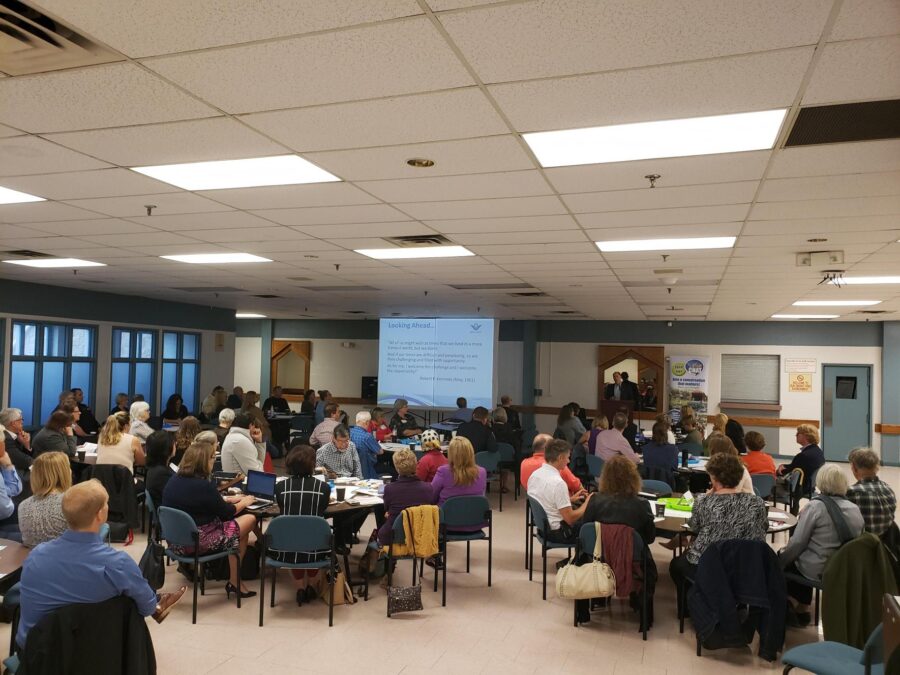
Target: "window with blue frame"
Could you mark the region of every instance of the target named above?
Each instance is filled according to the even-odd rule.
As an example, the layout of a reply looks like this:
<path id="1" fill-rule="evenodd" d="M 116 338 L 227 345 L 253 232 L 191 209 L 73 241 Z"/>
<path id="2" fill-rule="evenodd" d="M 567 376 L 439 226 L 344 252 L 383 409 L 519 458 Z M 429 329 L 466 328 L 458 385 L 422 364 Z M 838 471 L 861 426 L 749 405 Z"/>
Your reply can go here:
<path id="1" fill-rule="evenodd" d="M 128 394 L 129 400 L 134 400 L 135 395 L 140 394 L 152 406 L 155 399 L 156 369 L 157 361 L 157 332 L 153 330 L 114 328 L 112 332 L 110 396 L 113 397 L 120 392 Z"/>
<path id="2" fill-rule="evenodd" d="M 96 366 L 96 328 L 86 326 L 13 320 L 12 329 L 9 406 L 22 409 L 26 425 L 39 426 L 44 423 L 58 404 L 58 397 L 62 391 L 77 387 L 83 389 L 85 404 L 93 405 L 94 386 Z"/>
<path id="3" fill-rule="evenodd" d="M 162 369 L 160 411 L 164 407 L 169 397 L 174 393 L 179 393 L 189 411 L 194 412 L 198 410 L 198 397 L 200 365 L 200 334 L 165 331 L 162 334 Z"/>

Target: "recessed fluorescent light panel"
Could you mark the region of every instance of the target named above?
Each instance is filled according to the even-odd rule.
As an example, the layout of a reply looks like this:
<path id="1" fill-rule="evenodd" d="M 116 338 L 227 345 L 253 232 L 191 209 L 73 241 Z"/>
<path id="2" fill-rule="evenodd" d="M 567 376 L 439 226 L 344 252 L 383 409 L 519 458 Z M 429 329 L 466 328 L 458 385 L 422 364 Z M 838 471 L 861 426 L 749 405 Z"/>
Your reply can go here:
<path id="1" fill-rule="evenodd" d="M 235 313 L 235 317 L 239 319 L 267 318 L 266 315 L 255 313 Z"/>
<path id="2" fill-rule="evenodd" d="M 691 250 L 725 248 L 733 247 L 736 239 L 733 235 L 724 237 L 710 237 L 662 239 L 627 240 L 599 241 L 595 243 L 602 252 L 624 252 L 670 250 Z"/>
<path id="3" fill-rule="evenodd" d="M 106 266 L 105 264 L 91 261 L 71 258 L 43 258 L 39 259 L 6 260 L 2 262 L 6 263 L 37 268 L 66 268 Z"/>
<path id="4" fill-rule="evenodd" d="M 771 149 L 774 145 L 786 113 L 785 109 L 766 111 L 596 127 L 523 134 L 524 138 L 543 167 L 555 167 L 725 153 Z"/>
<path id="5" fill-rule="evenodd" d="M 179 262 L 195 264 L 220 264 L 243 263 L 271 262 L 271 260 L 266 258 L 246 253 L 213 253 L 209 254 L 192 254 L 159 256 L 162 258 Z"/>
<path id="6" fill-rule="evenodd" d="M 801 320 L 803 319 L 810 320 L 831 319 L 838 318 L 840 315 L 830 314 L 775 314 L 770 318 L 777 319 L 797 319 Z"/>
<path id="7" fill-rule="evenodd" d="M 889 284 L 900 284 L 900 276 L 872 276 L 868 277 L 843 277 L 839 279 L 830 280 L 829 283 L 833 285 L 866 285 Z"/>
<path id="8" fill-rule="evenodd" d="M 133 167 L 134 171 L 186 190 L 206 190 L 330 182 L 341 181 L 337 177 L 296 155 L 278 156 L 235 160 L 215 161 L 140 167 Z"/>
<path id="9" fill-rule="evenodd" d="M 47 201 L 43 198 L 14 190 L 8 188 L 0 187 L 0 204 L 10 204 L 36 202 Z"/>
<path id="10" fill-rule="evenodd" d="M 805 301 L 795 301 L 792 306 L 824 307 L 859 306 L 871 306 L 879 304 L 882 301 L 872 300 L 809 300 Z"/>
<path id="11" fill-rule="evenodd" d="M 461 246 L 436 246 L 432 247 L 403 247 L 376 249 L 359 249 L 354 252 L 373 258 L 383 260 L 396 259 L 418 259 L 474 256 L 472 252 Z"/>

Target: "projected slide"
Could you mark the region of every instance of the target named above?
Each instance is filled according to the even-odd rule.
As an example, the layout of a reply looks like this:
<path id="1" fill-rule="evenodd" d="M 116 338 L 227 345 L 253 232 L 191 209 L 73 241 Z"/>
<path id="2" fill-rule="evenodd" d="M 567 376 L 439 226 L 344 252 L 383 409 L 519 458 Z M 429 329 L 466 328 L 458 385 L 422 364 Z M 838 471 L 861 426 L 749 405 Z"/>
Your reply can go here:
<path id="1" fill-rule="evenodd" d="M 378 397 L 378 404 L 392 404 L 396 398 L 405 398 L 414 406 L 456 409 L 456 397 L 466 397 L 470 409 L 479 406 L 493 408 L 495 324 L 494 319 L 456 319 L 423 318 L 419 319 L 380 319 Z"/>

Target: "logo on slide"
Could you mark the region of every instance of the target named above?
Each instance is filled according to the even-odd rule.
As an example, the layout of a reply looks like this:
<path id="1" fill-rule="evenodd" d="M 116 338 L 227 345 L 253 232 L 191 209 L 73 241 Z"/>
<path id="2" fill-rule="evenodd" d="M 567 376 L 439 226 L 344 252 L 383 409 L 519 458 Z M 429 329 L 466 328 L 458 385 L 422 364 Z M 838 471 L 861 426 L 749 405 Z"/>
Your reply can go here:
<path id="1" fill-rule="evenodd" d="M 473 333 L 479 333 L 481 329 L 483 324 L 479 323 L 471 323 L 470 326 L 472 330 Z"/>
<path id="2" fill-rule="evenodd" d="M 704 368 L 703 363 L 700 361 L 695 359 L 687 362 L 685 365 L 687 372 L 694 376 L 699 376 L 703 372 Z"/>

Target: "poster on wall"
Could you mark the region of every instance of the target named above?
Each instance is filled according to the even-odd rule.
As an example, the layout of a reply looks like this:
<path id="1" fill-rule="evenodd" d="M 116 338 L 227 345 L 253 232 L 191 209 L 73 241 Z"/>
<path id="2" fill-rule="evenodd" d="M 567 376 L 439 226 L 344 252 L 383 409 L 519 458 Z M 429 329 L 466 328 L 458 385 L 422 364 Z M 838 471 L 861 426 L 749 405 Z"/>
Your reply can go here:
<path id="1" fill-rule="evenodd" d="M 809 373 L 804 373 L 790 372 L 788 380 L 789 388 L 789 392 L 794 393 L 812 393 L 812 386 L 813 374 Z"/>
<path id="2" fill-rule="evenodd" d="M 709 357 L 681 356 L 674 356 L 669 358 L 669 401 L 670 415 L 674 421 L 680 420 L 680 408 L 686 404 L 694 409 L 695 415 L 701 423 L 705 424 L 708 411 L 708 379 Z"/>

